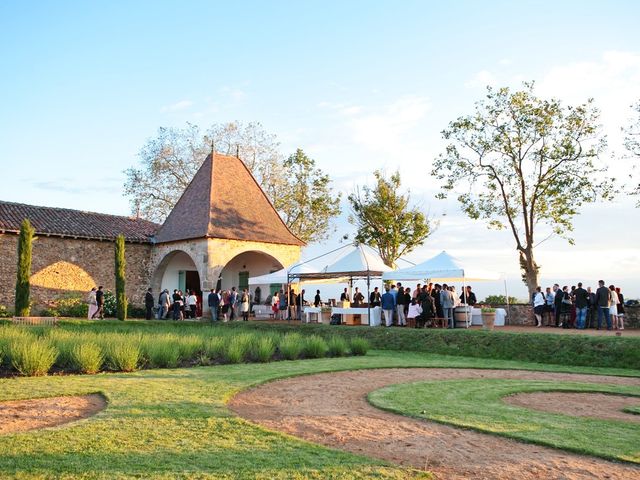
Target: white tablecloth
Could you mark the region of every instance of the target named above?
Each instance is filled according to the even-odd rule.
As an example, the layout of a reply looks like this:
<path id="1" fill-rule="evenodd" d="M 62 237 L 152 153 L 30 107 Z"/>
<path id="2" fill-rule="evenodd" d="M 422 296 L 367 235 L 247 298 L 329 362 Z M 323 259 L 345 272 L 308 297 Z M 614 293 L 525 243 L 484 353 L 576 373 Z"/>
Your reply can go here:
<path id="1" fill-rule="evenodd" d="M 494 326 L 504 326 L 507 313 L 505 309 L 501 308 L 496 308 L 496 314 Z M 481 308 L 472 308 L 472 325 L 482 325 Z"/>
<path id="2" fill-rule="evenodd" d="M 369 308 L 348 308 L 332 307 L 332 314 L 356 314 L 361 315 L 361 323 L 366 324 L 370 326 L 379 326 L 381 322 L 381 307 L 375 307 L 370 309 L 370 313 L 371 317 L 369 318 Z"/>
<path id="3" fill-rule="evenodd" d="M 322 317 L 321 315 L 322 311 L 321 307 L 316 307 L 306 306 L 308 307 L 304 307 L 305 320 L 305 323 L 310 323 L 312 314 L 316 316 L 316 321 L 319 323 L 323 322 L 322 321 Z"/>

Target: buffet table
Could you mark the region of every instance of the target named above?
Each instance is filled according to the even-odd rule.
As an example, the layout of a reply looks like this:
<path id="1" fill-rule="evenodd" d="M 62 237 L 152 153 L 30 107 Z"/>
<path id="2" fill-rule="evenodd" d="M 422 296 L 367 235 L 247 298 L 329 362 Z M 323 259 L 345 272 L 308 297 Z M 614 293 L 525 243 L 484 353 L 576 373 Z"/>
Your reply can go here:
<path id="1" fill-rule="evenodd" d="M 308 306 L 304 308 L 304 315 L 305 313 L 304 322 L 307 323 L 311 323 L 311 315 L 315 315 L 316 323 L 328 323 L 328 321 L 324 321 L 322 314 L 322 307 L 316 307 Z"/>
<path id="2" fill-rule="evenodd" d="M 349 308 L 333 307 L 331 311 L 332 314 L 338 314 L 342 315 L 342 323 L 349 325 L 356 325 L 356 316 L 360 315 L 360 320 L 359 324 L 367 324 L 370 326 L 379 326 L 381 322 L 381 313 L 382 311 L 380 307 L 374 307 L 370 309 L 366 308 L 361 308 L 351 307 Z M 368 316 L 370 311 L 370 317 Z"/>

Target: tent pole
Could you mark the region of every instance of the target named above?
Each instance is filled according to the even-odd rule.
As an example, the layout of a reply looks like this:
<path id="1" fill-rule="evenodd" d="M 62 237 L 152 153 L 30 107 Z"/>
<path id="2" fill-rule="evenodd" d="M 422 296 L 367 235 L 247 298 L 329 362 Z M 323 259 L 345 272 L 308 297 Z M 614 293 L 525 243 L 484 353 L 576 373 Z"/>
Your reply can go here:
<path id="1" fill-rule="evenodd" d="M 368 312 L 367 313 L 369 326 L 371 326 L 371 315 L 370 294 L 370 271 L 367 271 L 367 299 L 366 297 L 368 307 L 367 308 Z"/>
<path id="2" fill-rule="evenodd" d="M 467 330 L 470 326 L 471 320 L 472 315 L 471 308 L 473 308 L 468 305 L 468 297 L 466 291 L 466 278 L 463 272 L 463 287 L 462 292 L 463 298 L 465 302 L 466 312 L 466 326 Z"/>

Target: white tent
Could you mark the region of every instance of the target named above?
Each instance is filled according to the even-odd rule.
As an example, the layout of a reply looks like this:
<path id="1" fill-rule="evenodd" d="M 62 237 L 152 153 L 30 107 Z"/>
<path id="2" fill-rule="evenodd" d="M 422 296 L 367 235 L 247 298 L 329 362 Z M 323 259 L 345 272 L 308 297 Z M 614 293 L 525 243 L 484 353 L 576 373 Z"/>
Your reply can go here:
<path id="1" fill-rule="evenodd" d="M 410 280 L 435 280 L 443 282 L 462 281 L 488 281 L 500 279 L 500 273 L 471 268 L 466 268 L 461 261 L 450 255 L 446 251 L 442 251 L 441 253 L 430 259 L 417 265 L 393 271 L 384 272 L 382 275 L 383 280 L 409 281 Z"/>
<path id="2" fill-rule="evenodd" d="M 372 276 L 379 275 L 384 272 L 393 270 L 384 263 L 378 254 L 368 247 L 364 245 L 357 245 L 353 251 L 338 260 L 332 264 L 326 267 L 325 272 L 332 274 L 341 274 L 345 276 L 366 276 L 368 272 Z"/>

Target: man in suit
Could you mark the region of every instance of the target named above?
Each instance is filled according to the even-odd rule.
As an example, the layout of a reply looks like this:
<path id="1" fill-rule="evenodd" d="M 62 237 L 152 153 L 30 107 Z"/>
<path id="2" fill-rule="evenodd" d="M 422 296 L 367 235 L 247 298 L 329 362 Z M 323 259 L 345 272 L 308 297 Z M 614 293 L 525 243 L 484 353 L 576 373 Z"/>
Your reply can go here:
<path id="1" fill-rule="evenodd" d="M 220 298 L 217 292 L 213 289 L 211 289 L 208 297 L 207 301 L 211 316 L 212 322 L 218 321 L 218 312 L 220 304 Z"/>
<path id="2" fill-rule="evenodd" d="M 578 284 L 578 288 L 575 289 L 573 295 L 574 295 L 576 311 L 576 325 L 578 329 L 584 329 L 585 327 L 588 307 L 589 305 L 589 296 L 588 291 L 582 288 L 582 284 L 580 281 Z"/>
<path id="3" fill-rule="evenodd" d="M 385 293 L 381 297 L 381 304 L 384 316 L 386 326 L 391 327 L 393 323 L 393 313 L 396 307 L 396 300 L 394 296 L 390 293 L 390 289 L 387 285 L 385 288 Z"/>
<path id="4" fill-rule="evenodd" d="M 344 288 L 344 290 L 342 294 L 341 293 L 340 301 L 350 301 L 350 297 L 348 293 L 348 288 Z"/>
<path id="5" fill-rule="evenodd" d="M 416 328 L 421 328 L 425 326 L 425 323 L 430 322 L 436 317 L 436 312 L 435 303 L 433 298 L 427 286 L 424 286 L 421 293 L 419 294 L 418 299 L 422 309 L 422 313 L 420 315 L 416 320 Z"/>
<path id="6" fill-rule="evenodd" d="M 440 292 L 440 303 L 442 307 L 443 313 L 443 318 L 446 318 L 448 322 L 448 328 L 454 328 L 455 326 L 454 318 L 453 313 L 453 309 L 455 301 L 453 294 L 449 289 L 447 284 L 443 284 L 442 288 Z"/>
<path id="7" fill-rule="evenodd" d="M 604 316 L 606 320 L 607 330 L 612 330 L 612 325 L 611 320 L 609 312 L 610 302 L 610 296 L 609 289 L 605 286 L 605 282 L 602 280 L 598 281 L 599 287 L 596 292 L 596 301 L 598 308 L 598 312 L 597 329 L 601 330 L 602 316 Z"/>
<path id="8" fill-rule="evenodd" d="M 375 287 L 373 292 L 371 292 L 369 300 L 370 305 L 372 308 L 381 305 L 381 295 L 379 291 L 378 287 Z"/>
<path id="9" fill-rule="evenodd" d="M 148 289 L 145 295 L 145 303 L 146 313 L 145 317 L 148 321 L 149 320 L 153 317 L 154 302 L 154 298 L 152 294 L 152 288 L 148 288 Z"/>

